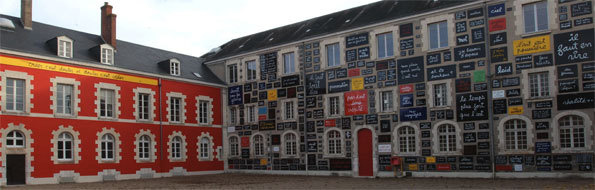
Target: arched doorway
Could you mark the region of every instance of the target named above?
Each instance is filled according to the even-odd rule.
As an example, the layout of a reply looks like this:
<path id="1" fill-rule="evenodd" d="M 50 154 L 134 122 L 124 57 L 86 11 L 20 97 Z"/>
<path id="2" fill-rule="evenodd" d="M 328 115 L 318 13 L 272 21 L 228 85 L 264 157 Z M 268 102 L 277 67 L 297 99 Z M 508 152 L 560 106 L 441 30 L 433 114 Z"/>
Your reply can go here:
<path id="1" fill-rule="evenodd" d="M 357 132 L 358 148 L 358 158 L 359 176 L 373 176 L 373 168 L 374 170 L 373 161 L 373 139 L 372 132 L 370 129 L 364 128 Z"/>

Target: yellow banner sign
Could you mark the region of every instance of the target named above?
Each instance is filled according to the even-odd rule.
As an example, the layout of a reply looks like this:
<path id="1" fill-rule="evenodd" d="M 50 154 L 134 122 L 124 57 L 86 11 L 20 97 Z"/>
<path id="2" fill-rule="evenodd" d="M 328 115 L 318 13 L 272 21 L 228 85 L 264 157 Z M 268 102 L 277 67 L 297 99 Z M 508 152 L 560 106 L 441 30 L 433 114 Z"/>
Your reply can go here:
<path id="1" fill-rule="evenodd" d="M 86 76 L 108 79 L 130 82 L 152 85 L 158 85 L 157 80 L 148 78 L 134 76 L 108 72 L 94 70 L 62 65 L 54 64 L 38 61 L 29 60 L 10 57 L 0 56 L 0 65 L 8 65 L 49 71 L 64 73 Z"/>
<path id="2" fill-rule="evenodd" d="M 275 89 L 271 90 L 268 90 L 267 93 L 267 97 L 268 101 L 276 101 L 277 99 L 277 90 Z"/>
<path id="3" fill-rule="evenodd" d="M 435 163 L 436 162 L 436 158 L 434 157 L 426 157 L 426 163 Z"/>
<path id="4" fill-rule="evenodd" d="M 523 107 L 521 106 L 512 106 L 508 108 L 508 114 L 511 115 L 518 115 L 523 114 Z"/>
<path id="5" fill-rule="evenodd" d="M 513 41 L 513 45 L 514 53 L 513 53 L 515 56 L 520 55 L 535 53 L 546 51 L 550 51 L 550 39 L 549 35 L 543 35 L 545 36 L 540 36 L 518 40 Z"/>
<path id="6" fill-rule="evenodd" d="M 356 78 L 352 79 L 352 85 L 351 83 L 352 89 L 353 90 L 360 90 L 364 89 L 364 79 L 362 78 Z"/>
<path id="7" fill-rule="evenodd" d="M 408 167 L 409 171 L 417 171 L 418 169 L 418 164 L 409 164 Z"/>
<path id="8" fill-rule="evenodd" d="M 267 159 L 266 158 L 262 158 L 261 160 L 260 158 L 260 165 L 267 165 L 268 163 Z"/>

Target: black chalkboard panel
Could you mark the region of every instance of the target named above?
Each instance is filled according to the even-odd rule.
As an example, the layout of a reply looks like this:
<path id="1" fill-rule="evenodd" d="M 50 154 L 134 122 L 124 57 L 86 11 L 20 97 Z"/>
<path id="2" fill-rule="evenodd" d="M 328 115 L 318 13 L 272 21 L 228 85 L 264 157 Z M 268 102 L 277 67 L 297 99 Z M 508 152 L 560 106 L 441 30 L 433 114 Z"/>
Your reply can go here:
<path id="1" fill-rule="evenodd" d="M 366 124 L 378 124 L 378 115 L 376 114 L 370 114 L 365 116 L 366 120 Z"/>
<path id="2" fill-rule="evenodd" d="M 410 58 L 397 60 L 398 76 L 398 84 L 406 84 L 419 82 L 423 82 L 424 80 L 424 57 L 422 56 L 418 56 L 420 57 L 416 57 Z"/>
<path id="3" fill-rule="evenodd" d="M 414 48 L 414 40 L 415 39 L 412 38 L 408 39 L 400 40 L 400 48 L 401 50 L 405 50 Z"/>
<path id="4" fill-rule="evenodd" d="M 536 142 L 535 145 L 535 152 L 538 153 L 550 153 L 551 151 L 551 142 Z"/>
<path id="5" fill-rule="evenodd" d="M 446 79 L 451 78 L 455 78 L 456 76 L 456 64 L 451 65 L 438 67 L 428 68 L 427 71 L 427 80 L 429 81 Z"/>
<path id="6" fill-rule="evenodd" d="M 558 110 L 574 110 L 579 109 L 594 108 L 595 106 L 595 94 L 591 92 L 586 92 L 584 93 L 566 94 L 562 95 L 558 95 L 557 100 L 557 106 Z"/>
<path id="7" fill-rule="evenodd" d="M 526 56 L 521 56 L 515 57 L 515 61 L 518 62 L 525 62 L 532 61 L 532 56 L 530 55 L 524 55 Z"/>
<path id="8" fill-rule="evenodd" d="M 521 92 L 519 88 L 515 88 L 517 89 L 512 89 L 506 90 L 506 97 L 513 97 L 520 96 Z"/>
<path id="9" fill-rule="evenodd" d="M 459 66 L 459 71 L 463 72 L 464 71 L 468 71 L 475 70 L 475 62 L 466 62 L 464 63 L 460 63 Z"/>
<path id="10" fill-rule="evenodd" d="M 487 92 L 475 92 L 477 93 L 457 94 L 456 99 L 457 105 L 456 103 L 457 113 L 457 121 L 465 121 L 488 120 L 488 111 Z"/>
<path id="11" fill-rule="evenodd" d="M 594 34 L 594 29 L 593 28 L 589 29 L 557 34 L 554 35 L 555 57 L 556 65 L 580 62 L 591 61 L 595 60 L 594 54 L 595 50 L 593 46 L 595 45 Z"/>
<path id="12" fill-rule="evenodd" d="M 508 101 L 508 105 L 512 106 L 519 105 L 523 105 L 523 99 L 519 97 L 517 98 L 509 98 Z"/>
<path id="13" fill-rule="evenodd" d="M 343 68 L 341 69 L 336 69 L 335 74 L 336 72 L 336 78 L 338 79 L 342 78 L 346 78 L 348 76 L 348 72 L 347 69 Z"/>
<path id="14" fill-rule="evenodd" d="M 520 85 L 520 78 L 518 77 L 514 77 L 512 78 L 506 78 L 502 79 L 502 87 L 505 87 L 516 86 Z"/>
<path id="15" fill-rule="evenodd" d="M 494 46 L 502 44 L 506 44 L 507 42 L 507 37 L 506 32 L 501 32 L 503 33 L 490 34 L 490 46 Z"/>
<path id="16" fill-rule="evenodd" d="M 363 48 L 358 48 L 357 51 L 357 56 L 358 60 L 370 58 L 370 48 L 368 47 L 361 47 Z"/>
<path id="17" fill-rule="evenodd" d="M 447 52 L 443 52 L 443 58 L 445 62 L 447 61 L 451 61 L 452 57 L 452 53 L 449 51 L 445 51 Z"/>
<path id="18" fill-rule="evenodd" d="M 369 37 L 368 33 L 361 33 L 363 34 L 358 34 L 346 37 L 346 48 L 348 48 L 363 45 L 368 44 L 369 42 L 368 35 Z"/>
<path id="19" fill-rule="evenodd" d="M 472 43 L 484 42 L 483 41 L 485 40 L 485 35 L 484 28 L 478 28 L 476 29 L 472 29 L 471 34 Z"/>
<path id="20" fill-rule="evenodd" d="M 532 118 L 535 119 L 547 119 L 551 118 L 551 110 L 549 109 L 540 109 L 536 110 L 532 110 Z"/>
<path id="21" fill-rule="evenodd" d="M 469 21 L 469 27 L 473 27 L 478 26 L 485 24 L 485 20 L 483 19 L 476 19 L 478 20 L 473 20 Z"/>
<path id="22" fill-rule="evenodd" d="M 465 35 L 456 36 L 456 44 L 457 46 L 469 44 L 470 40 L 468 35 L 465 34 Z"/>
<path id="23" fill-rule="evenodd" d="M 467 92 L 471 91 L 471 78 L 460 78 L 455 80 L 455 88 L 457 93 L 463 92 Z"/>
<path id="24" fill-rule="evenodd" d="M 383 132 L 390 132 L 391 130 L 390 124 L 390 120 L 381 120 L 380 123 L 380 131 Z"/>
<path id="25" fill-rule="evenodd" d="M 485 45 L 483 44 L 476 44 L 474 45 L 459 47 L 454 48 L 454 60 L 457 61 L 462 61 L 472 59 L 485 57 Z"/>
<path id="26" fill-rule="evenodd" d="M 491 55 L 490 59 L 492 63 L 494 63 L 508 61 L 508 51 L 506 45 L 505 47 L 495 48 L 490 50 L 490 55 Z"/>
<path id="27" fill-rule="evenodd" d="M 579 90 L 578 79 L 570 79 L 568 80 L 559 80 L 558 83 L 558 89 L 559 93 L 562 93 L 575 92 Z"/>
<path id="28" fill-rule="evenodd" d="M 409 24 L 405 24 L 399 25 L 399 28 L 400 38 L 408 37 L 413 35 L 413 23 L 407 23 Z"/>
<path id="29" fill-rule="evenodd" d="M 466 18 L 466 12 L 464 11 L 458 11 L 460 12 L 456 12 L 455 15 L 455 20 L 458 20 Z"/>
<path id="30" fill-rule="evenodd" d="M 372 84 L 376 83 L 376 76 L 367 76 L 369 77 L 365 77 L 364 80 L 364 84 Z"/>
<path id="31" fill-rule="evenodd" d="M 541 55 L 538 55 L 534 56 L 533 61 L 534 67 L 539 67 L 552 66 L 553 64 L 553 55 L 551 54 L 545 54 Z"/>
<path id="32" fill-rule="evenodd" d="M 506 114 L 507 112 L 507 104 L 506 99 L 495 99 L 497 100 L 493 100 L 493 110 L 494 114 Z"/>
<path id="33" fill-rule="evenodd" d="M 349 62 L 357 60 L 357 51 L 356 49 L 352 49 L 350 50 L 346 50 L 345 55 L 346 57 L 346 61 Z"/>
<path id="34" fill-rule="evenodd" d="M 566 66 L 562 66 L 558 67 L 558 79 L 573 78 L 578 76 L 578 66 L 576 65 L 570 65 Z"/>
<path id="35" fill-rule="evenodd" d="M 467 30 L 467 28 L 466 21 L 463 21 L 455 23 L 455 27 L 456 29 L 455 28 L 456 33 L 460 33 L 468 31 Z"/>
<path id="36" fill-rule="evenodd" d="M 483 16 L 483 8 L 478 8 L 476 9 L 468 10 L 467 15 L 468 18 L 473 18 Z"/>
<path id="37" fill-rule="evenodd" d="M 427 65 L 429 65 L 440 64 L 441 62 L 441 53 L 437 53 L 435 54 L 428 54 L 426 57 L 426 61 Z"/>
<path id="38" fill-rule="evenodd" d="M 286 76 L 281 78 L 281 81 L 282 87 L 289 87 L 299 85 L 300 79 L 299 80 L 299 75 L 294 75 L 290 76 Z"/>
<path id="39" fill-rule="evenodd" d="M 574 22 L 574 27 L 588 24 L 592 24 L 593 22 L 593 18 L 589 17 L 584 18 L 576 19 L 572 22 Z"/>
<path id="40" fill-rule="evenodd" d="M 571 13 L 572 17 L 580 16 L 582 15 L 591 14 L 592 12 L 592 6 L 591 1 L 586 1 L 588 2 L 585 2 L 574 4 L 571 5 Z"/>
<path id="41" fill-rule="evenodd" d="M 324 94 L 326 93 L 326 83 L 325 72 L 322 72 L 318 73 L 310 74 L 306 75 L 306 95 L 308 96 Z"/>
<path id="42" fill-rule="evenodd" d="M 513 68 L 512 63 L 507 63 L 503 64 L 499 64 L 495 65 L 495 74 L 498 76 L 513 74 Z"/>
<path id="43" fill-rule="evenodd" d="M 341 80 L 343 81 L 339 81 L 329 82 L 328 85 L 328 92 L 331 93 L 342 92 L 349 91 L 350 89 L 350 81 L 348 80 Z"/>

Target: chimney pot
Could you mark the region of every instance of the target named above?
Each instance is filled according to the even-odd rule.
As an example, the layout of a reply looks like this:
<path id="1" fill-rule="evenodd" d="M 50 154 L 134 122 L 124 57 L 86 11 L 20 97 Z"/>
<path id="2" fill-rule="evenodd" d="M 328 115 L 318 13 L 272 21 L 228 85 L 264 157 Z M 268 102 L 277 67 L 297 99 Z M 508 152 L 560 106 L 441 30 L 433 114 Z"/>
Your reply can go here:
<path id="1" fill-rule="evenodd" d="M 25 29 L 32 30 L 32 0 L 21 0 L 21 21 Z"/>
<path id="2" fill-rule="evenodd" d="M 116 15 L 112 13 L 112 9 L 113 7 L 106 2 L 105 2 L 103 6 L 101 8 L 101 36 L 105 42 L 109 44 L 113 47 L 116 48 Z"/>

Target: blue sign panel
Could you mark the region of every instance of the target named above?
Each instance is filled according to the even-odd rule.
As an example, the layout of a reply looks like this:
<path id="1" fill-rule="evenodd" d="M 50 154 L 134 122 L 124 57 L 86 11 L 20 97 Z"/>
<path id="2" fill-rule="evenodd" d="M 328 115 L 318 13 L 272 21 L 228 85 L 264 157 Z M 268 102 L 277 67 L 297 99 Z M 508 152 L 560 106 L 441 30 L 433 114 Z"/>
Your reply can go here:
<path id="1" fill-rule="evenodd" d="M 403 107 L 412 107 L 413 105 L 413 94 L 404 94 L 406 95 L 401 95 L 400 98 L 400 106 Z"/>
<path id="2" fill-rule="evenodd" d="M 501 4 L 500 4 L 488 6 L 488 15 L 489 17 L 493 17 L 503 15 L 505 14 L 505 8 L 503 3 Z"/>
<path id="3" fill-rule="evenodd" d="M 267 114 L 267 107 L 259 107 L 258 110 L 258 114 L 261 115 Z"/>
<path id="4" fill-rule="evenodd" d="M 241 85 L 239 86 L 237 86 L 229 87 L 228 92 L 228 104 L 231 105 L 239 105 L 243 103 L 243 96 L 242 98 L 243 90 Z"/>
<path id="5" fill-rule="evenodd" d="M 400 109 L 400 115 L 401 121 L 410 121 L 423 120 L 427 120 L 427 108 L 425 107 L 417 107 L 419 108 Z"/>

